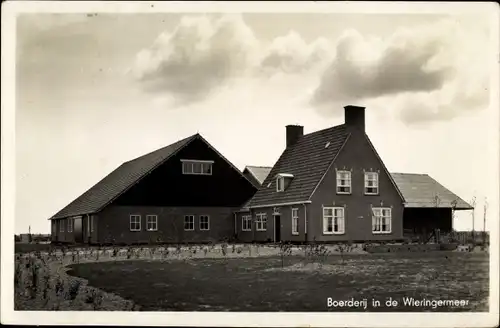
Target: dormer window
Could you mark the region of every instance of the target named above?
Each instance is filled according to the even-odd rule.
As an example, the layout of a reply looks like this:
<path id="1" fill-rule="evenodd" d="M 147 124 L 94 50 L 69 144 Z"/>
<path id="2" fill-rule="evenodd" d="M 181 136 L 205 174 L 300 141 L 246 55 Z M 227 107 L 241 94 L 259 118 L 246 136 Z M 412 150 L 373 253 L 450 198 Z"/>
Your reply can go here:
<path id="1" fill-rule="evenodd" d="M 213 161 L 199 160 L 181 160 L 182 164 L 182 173 L 186 175 L 212 175 L 212 169 Z"/>
<path id="2" fill-rule="evenodd" d="M 278 176 L 276 181 L 277 191 L 277 192 L 281 192 L 284 191 L 284 186 L 285 180 L 284 182 L 285 178 L 282 176 Z"/>
<path id="3" fill-rule="evenodd" d="M 276 191 L 279 192 L 283 192 L 288 186 L 293 178 L 293 176 L 294 175 L 290 174 L 281 173 L 276 176 Z"/>

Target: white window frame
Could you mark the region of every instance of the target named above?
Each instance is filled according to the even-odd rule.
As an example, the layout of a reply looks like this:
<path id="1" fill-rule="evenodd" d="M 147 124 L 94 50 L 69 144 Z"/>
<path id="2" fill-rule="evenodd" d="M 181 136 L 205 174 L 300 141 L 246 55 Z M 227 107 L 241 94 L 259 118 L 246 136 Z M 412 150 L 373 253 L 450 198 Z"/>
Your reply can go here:
<path id="1" fill-rule="evenodd" d="M 59 232 L 65 232 L 64 226 L 66 225 L 64 224 L 65 220 L 64 219 L 60 219 L 62 220 L 59 220 Z"/>
<path id="2" fill-rule="evenodd" d="M 299 221 L 298 208 L 293 208 L 291 209 L 292 227 L 292 235 L 299 235 Z"/>
<path id="3" fill-rule="evenodd" d="M 210 229 L 210 216 L 208 215 L 200 215 L 199 218 L 199 227 L 200 231 L 209 231 Z M 206 221 L 207 227 L 205 230 L 202 226 L 204 217 L 205 218 L 207 219 Z"/>
<path id="4" fill-rule="evenodd" d="M 392 208 L 388 207 L 372 207 L 372 234 L 388 234 L 392 233 Z M 382 230 L 383 226 L 383 222 L 388 229 L 386 230 Z M 385 223 L 384 220 L 388 220 Z"/>
<path id="5" fill-rule="evenodd" d="M 352 190 L 352 172 L 347 170 L 337 170 L 336 175 L 336 190 L 337 194 L 351 194 Z M 349 188 L 349 191 L 343 191 L 339 189 L 342 188 Z M 347 175 L 347 178 L 343 179 L 342 177 L 343 173 Z M 343 185 L 342 181 L 346 182 Z"/>
<path id="6" fill-rule="evenodd" d="M 276 191 L 279 192 L 283 192 L 284 190 L 285 182 L 285 178 L 282 176 L 277 176 L 276 181 Z"/>
<path id="7" fill-rule="evenodd" d="M 340 235 L 345 233 L 345 207 L 323 207 L 323 234 L 328 235 Z M 328 221 L 331 220 L 332 231 L 328 231 Z M 331 211 L 331 214 L 326 214 L 325 211 Z M 335 232 L 335 226 L 339 227 Z M 340 216 L 338 211 L 342 214 Z"/>
<path id="8" fill-rule="evenodd" d="M 250 215 L 243 215 L 242 218 L 242 231 L 252 231 L 252 216 Z"/>
<path id="9" fill-rule="evenodd" d="M 181 160 L 182 164 L 182 174 L 187 175 L 212 175 L 214 161 L 202 160 L 187 160 L 183 159 Z M 200 169 L 195 171 L 195 165 L 199 165 Z"/>
<path id="10" fill-rule="evenodd" d="M 148 214 L 150 215 L 146 215 L 146 231 L 158 231 L 158 216 L 154 214 Z"/>
<path id="11" fill-rule="evenodd" d="M 257 213 L 255 223 L 256 221 L 256 231 L 267 231 L 267 213 Z"/>
<path id="12" fill-rule="evenodd" d="M 130 231 L 141 231 L 141 226 L 142 220 L 141 215 L 137 214 L 131 214 L 129 218 L 129 227 Z M 134 224 L 134 229 L 132 225 L 132 224 Z M 138 225 L 138 229 L 137 227 Z"/>
<path id="13" fill-rule="evenodd" d="M 74 218 L 68 218 L 67 221 L 68 222 L 67 227 L 67 232 L 73 232 L 73 223 Z"/>
<path id="14" fill-rule="evenodd" d="M 184 218 L 184 231 L 193 231 L 195 230 L 194 226 L 195 227 L 194 223 L 195 221 L 195 216 L 193 215 L 185 215 Z M 188 228 L 187 230 L 186 226 L 187 222 L 191 227 L 192 224 L 192 228 Z M 187 219 L 191 219 L 190 220 L 188 223 Z"/>
<path id="15" fill-rule="evenodd" d="M 364 189 L 365 195 L 378 195 L 379 193 L 379 176 L 378 172 L 365 172 L 364 175 Z M 375 192 L 369 192 L 368 189 L 369 188 L 377 189 L 376 190 Z M 369 182 L 373 182 L 373 186 L 368 186 Z"/>

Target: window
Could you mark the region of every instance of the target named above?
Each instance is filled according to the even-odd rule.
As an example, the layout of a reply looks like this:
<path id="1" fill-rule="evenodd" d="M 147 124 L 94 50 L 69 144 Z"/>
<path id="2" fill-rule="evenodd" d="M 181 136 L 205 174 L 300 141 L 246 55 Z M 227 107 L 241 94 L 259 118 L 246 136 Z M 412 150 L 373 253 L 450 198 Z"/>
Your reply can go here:
<path id="1" fill-rule="evenodd" d="M 200 230 L 209 230 L 209 216 L 207 215 L 200 215 Z"/>
<path id="2" fill-rule="evenodd" d="M 73 224 L 74 220 L 73 218 L 69 218 L 67 221 L 68 223 L 67 228 L 67 232 L 73 232 Z"/>
<path id="3" fill-rule="evenodd" d="M 298 209 L 296 208 L 292 208 L 292 235 L 297 235 L 299 234 L 298 223 Z"/>
<path id="4" fill-rule="evenodd" d="M 158 220 L 157 215 L 147 215 L 146 218 L 146 230 L 149 231 L 157 231 L 158 229 Z"/>
<path id="5" fill-rule="evenodd" d="M 194 230 L 194 215 L 185 215 L 184 220 L 184 230 L 186 231 L 190 231 Z"/>
<path id="6" fill-rule="evenodd" d="M 349 171 L 337 171 L 337 193 L 342 194 L 350 194 L 351 192 L 351 172 Z"/>
<path id="7" fill-rule="evenodd" d="M 244 215 L 246 216 L 242 216 L 242 231 L 251 231 L 252 229 L 252 217 L 249 215 Z"/>
<path id="8" fill-rule="evenodd" d="M 365 172 L 365 178 L 364 182 L 365 188 L 365 194 L 370 195 L 377 195 L 378 193 L 378 173 L 376 172 Z"/>
<path id="9" fill-rule="evenodd" d="M 373 208 L 372 229 L 373 234 L 391 233 L 391 223 L 392 217 L 391 208 Z"/>
<path id="10" fill-rule="evenodd" d="M 344 207 L 323 207 L 323 234 L 344 234 Z"/>
<path id="11" fill-rule="evenodd" d="M 60 232 L 64 232 L 64 224 L 65 220 L 59 220 Z"/>
<path id="12" fill-rule="evenodd" d="M 277 191 L 277 192 L 281 192 L 284 191 L 284 177 L 282 176 L 278 176 L 276 181 Z"/>
<path id="13" fill-rule="evenodd" d="M 139 215 L 130 215 L 130 231 L 140 231 L 141 229 L 141 216 Z"/>
<path id="14" fill-rule="evenodd" d="M 209 161 L 189 160 L 181 160 L 182 162 L 182 170 L 183 174 L 192 175 L 211 175 L 212 173 L 212 167 L 213 161 Z"/>
<path id="15" fill-rule="evenodd" d="M 260 213 L 256 215 L 256 230 L 259 231 L 266 231 L 267 229 L 267 214 L 265 213 Z"/>

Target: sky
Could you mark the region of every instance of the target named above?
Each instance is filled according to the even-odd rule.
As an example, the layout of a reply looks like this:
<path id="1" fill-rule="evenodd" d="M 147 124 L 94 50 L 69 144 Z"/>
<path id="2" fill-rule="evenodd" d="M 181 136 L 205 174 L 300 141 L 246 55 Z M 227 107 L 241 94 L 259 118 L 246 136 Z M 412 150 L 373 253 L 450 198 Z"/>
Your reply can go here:
<path id="1" fill-rule="evenodd" d="M 498 107 L 492 105 L 491 74 L 493 33 L 488 16 L 480 13 L 458 14 L 265 13 L 219 14 L 187 13 L 136 13 L 20 14 L 17 19 L 16 54 L 16 155 L 16 176 L 15 232 L 50 232 L 50 217 L 124 162 L 199 132 L 240 170 L 246 165 L 272 166 L 285 148 L 285 125 L 302 124 L 306 133 L 343 123 L 343 107 L 347 105 L 366 106 L 366 131 L 390 172 L 427 173 L 468 202 L 476 196 L 475 229 L 482 230 L 485 202 L 487 222 L 498 221 L 498 174 L 499 130 Z M 472 212 L 457 213 L 454 226 L 457 230 L 471 230 Z"/>

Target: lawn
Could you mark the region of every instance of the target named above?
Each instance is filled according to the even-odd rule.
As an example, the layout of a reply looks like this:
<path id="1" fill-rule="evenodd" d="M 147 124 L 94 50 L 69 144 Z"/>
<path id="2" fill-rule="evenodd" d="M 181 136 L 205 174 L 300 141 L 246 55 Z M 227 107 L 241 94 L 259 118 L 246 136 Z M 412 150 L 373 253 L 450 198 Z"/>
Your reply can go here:
<path id="1" fill-rule="evenodd" d="M 342 260 L 340 256 L 330 256 L 320 263 L 317 259 L 314 263 L 300 256 L 286 257 L 283 265 L 280 257 L 237 258 L 225 259 L 204 259 L 157 261 L 140 260 L 76 264 L 70 266 L 69 274 L 87 279 L 90 285 L 134 301 L 144 311 L 295 311 L 303 312 L 342 311 L 488 311 L 488 294 L 489 284 L 488 253 L 429 252 L 423 253 L 348 255 Z M 457 307 L 447 306 L 406 306 L 402 304 L 404 297 L 433 300 L 462 300 L 469 303 Z M 367 299 L 367 307 L 327 307 L 328 297 L 333 301 Z M 398 301 L 398 306 L 388 307 L 384 304 L 388 298 Z M 372 299 L 380 301 L 380 306 L 372 307 Z"/>

